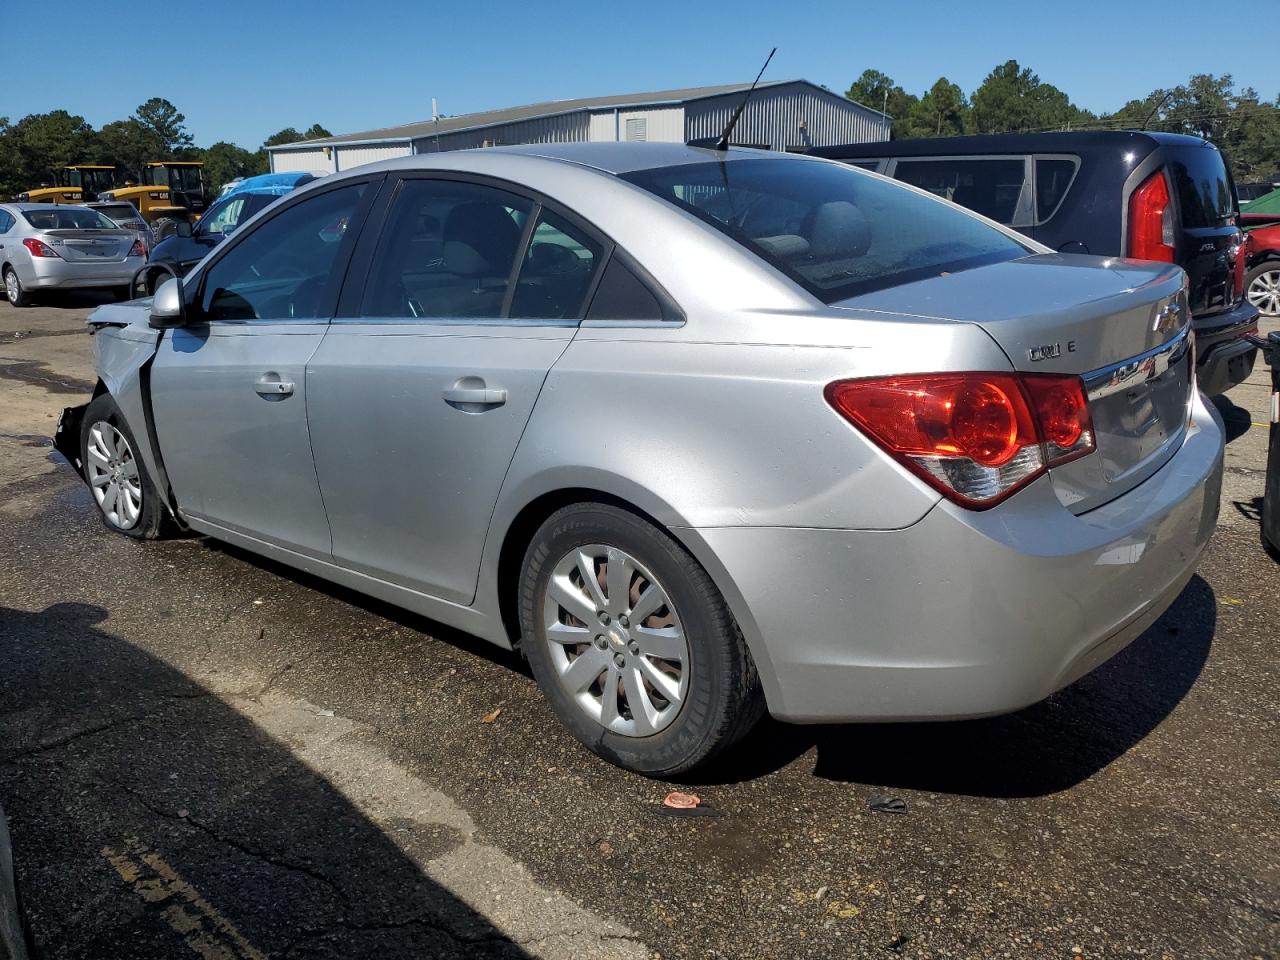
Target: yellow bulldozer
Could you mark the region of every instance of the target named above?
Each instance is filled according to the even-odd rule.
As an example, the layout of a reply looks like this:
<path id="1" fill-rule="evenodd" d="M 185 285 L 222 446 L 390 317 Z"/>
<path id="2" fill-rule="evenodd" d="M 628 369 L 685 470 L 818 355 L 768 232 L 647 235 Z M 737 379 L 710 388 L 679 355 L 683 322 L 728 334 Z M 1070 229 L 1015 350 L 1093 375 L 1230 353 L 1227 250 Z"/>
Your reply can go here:
<path id="1" fill-rule="evenodd" d="M 99 193 L 98 199 L 106 201 L 130 201 L 150 225 L 157 242 L 176 232 L 179 223 L 197 221 L 210 202 L 203 174 L 203 164 L 195 161 L 157 161 L 147 163 L 144 170 L 145 183 L 138 185 L 129 184 Z"/>
<path id="2" fill-rule="evenodd" d="M 77 204 L 96 200 L 99 194 L 115 186 L 115 167 L 110 165 L 74 164 L 57 171 L 54 185 L 35 188 L 18 195 L 15 199 L 19 202 L 69 204 Z"/>

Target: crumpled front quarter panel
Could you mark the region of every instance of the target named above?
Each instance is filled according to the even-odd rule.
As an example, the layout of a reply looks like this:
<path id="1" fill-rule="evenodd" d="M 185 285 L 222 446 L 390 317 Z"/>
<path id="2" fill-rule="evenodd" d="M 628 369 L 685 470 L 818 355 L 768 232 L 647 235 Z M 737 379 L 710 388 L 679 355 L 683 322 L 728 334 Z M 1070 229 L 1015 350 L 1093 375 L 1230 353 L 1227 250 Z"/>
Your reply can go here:
<path id="1" fill-rule="evenodd" d="M 155 479 L 159 489 L 167 489 L 167 479 L 160 465 L 161 461 L 151 444 L 141 373 L 142 367 L 155 355 L 161 332 L 135 320 L 134 314 L 141 313 L 145 319 L 147 313 L 131 305 L 127 308 L 102 308 L 90 317 L 89 324 L 93 331 L 93 344 L 95 367 L 99 378 L 118 406 L 135 437 L 141 457 L 150 476 Z M 125 322 L 125 326 L 105 325 Z"/>

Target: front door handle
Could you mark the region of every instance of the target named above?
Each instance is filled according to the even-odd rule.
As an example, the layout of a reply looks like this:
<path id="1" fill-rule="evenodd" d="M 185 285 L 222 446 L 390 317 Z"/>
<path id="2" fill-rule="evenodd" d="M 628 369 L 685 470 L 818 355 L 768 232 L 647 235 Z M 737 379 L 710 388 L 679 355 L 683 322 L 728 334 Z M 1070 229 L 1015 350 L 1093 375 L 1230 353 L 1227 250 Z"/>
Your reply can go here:
<path id="1" fill-rule="evenodd" d="M 266 398 L 282 398 L 292 395 L 295 389 L 295 383 L 288 381 L 284 381 L 272 378 L 263 377 L 254 385 L 255 392 Z"/>
<path id="2" fill-rule="evenodd" d="M 505 404 L 507 400 L 507 393 L 506 389 L 487 387 L 480 380 L 480 385 L 455 385 L 442 391 L 442 398 L 452 406 L 464 412 L 478 412 Z M 466 378 L 462 383 L 469 381 L 473 384 L 477 378 Z"/>

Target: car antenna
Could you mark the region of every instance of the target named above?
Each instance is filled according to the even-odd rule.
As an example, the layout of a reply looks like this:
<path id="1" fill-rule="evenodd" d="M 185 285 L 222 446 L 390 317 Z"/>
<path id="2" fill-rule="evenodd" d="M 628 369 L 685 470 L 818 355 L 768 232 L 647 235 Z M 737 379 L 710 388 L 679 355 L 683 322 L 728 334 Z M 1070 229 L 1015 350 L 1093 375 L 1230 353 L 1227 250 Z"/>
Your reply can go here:
<path id="1" fill-rule="evenodd" d="M 747 103 L 769 63 L 776 52 L 776 47 L 771 50 L 757 76 L 730 118 L 719 139 L 713 149 L 720 151 L 727 151 L 729 144 L 729 138 Z"/>

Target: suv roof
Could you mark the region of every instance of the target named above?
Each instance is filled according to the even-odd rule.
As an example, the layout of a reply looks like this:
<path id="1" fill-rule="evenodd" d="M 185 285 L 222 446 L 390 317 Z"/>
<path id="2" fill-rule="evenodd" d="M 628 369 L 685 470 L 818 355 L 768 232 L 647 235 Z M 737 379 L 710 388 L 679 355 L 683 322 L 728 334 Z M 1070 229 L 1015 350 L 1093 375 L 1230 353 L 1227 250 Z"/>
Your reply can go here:
<path id="1" fill-rule="evenodd" d="M 1009 152 L 1026 153 L 1049 153 L 1096 149 L 1131 149 L 1138 146 L 1147 151 L 1159 146 L 1202 146 L 1209 142 L 1196 137 L 1177 134 L 1140 131 L 1075 131 L 1071 132 L 996 134 L 897 140 L 814 148 L 809 153 L 822 157 L 869 158 L 894 156 L 975 155 Z"/>

